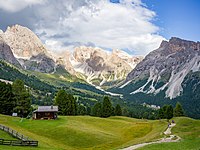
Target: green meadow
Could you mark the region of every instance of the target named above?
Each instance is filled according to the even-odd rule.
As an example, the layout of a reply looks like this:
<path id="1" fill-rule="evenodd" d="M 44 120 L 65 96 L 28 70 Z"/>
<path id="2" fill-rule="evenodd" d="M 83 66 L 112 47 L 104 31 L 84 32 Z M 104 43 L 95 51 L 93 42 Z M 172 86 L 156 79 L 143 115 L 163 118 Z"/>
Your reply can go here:
<path id="1" fill-rule="evenodd" d="M 102 118 L 87 116 L 59 116 L 59 120 L 38 120 L 24 119 L 16 118 L 8 116 L 0 115 L 0 123 L 9 127 L 35 140 L 39 140 L 39 146 L 37 147 L 4 146 L 0 144 L 0 150 L 27 150 L 31 149 L 38 150 L 44 150 L 48 149 L 53 150 L 99 150 L 115 150 L 119 149 L 140 143 L 154 141 L 163 137 L 163 133 L 167 126 L 166 120 L 158 121 L 160 120 L 154 120 L 154 121 L 130 118 L 126 117 L 118 117 L 118 116 L 107 118 Z M 190 118 L 184 117 L 179 118 L 174 118 L 177 125 L 172 129 L 173 134 L 177 135 L 181 137 L 181 141 L 174 143 L 167 143 L 155 144 L 149 145 L 139 149 L 146 150 L 160 150 L 164 149 L 169 150 L 199 150 L 200 146 L 200 120 L 195 120 Z M 14 139 L 13 137 L 6 133 L 0 130 L 0 138 L 9 139 Z"/>
<path id="2" fill-rule="evenodd" d="M 176 125 L 172 130 L 173 134 L 180 136 L 181 138 L 180 142 L 172 143 L 167 143 L 155 144 L 149 145 L 139 149 L 140 150 L 159 150 L 163 149 L 170 150 L 200 150 L 200 120 L 197 120 L 185 117 L 180 117 L 182 118 L 175 118 Z"/>
<path id="3" fill-rule="evenodd" d="M 35 120 L 15 118 L 7 116 L 0 115 L 0 123 L 9 127 L 35 140 L 39 141 L 39 147 L 27 147 L 5 146 L 1 145 L 0 150 L 27 150 L 32 149 L 39 150 L 43 150 L 47 149 L 54 150 L 76 150 L 107 149 L 117 149 L 135 144 L 142 142 L 152 141 L 161 137 L 161 133 L 166 129 L 167 123 L 164 121 L 152 121 L 142 120 L 124 117 L 118 117 L 102 118 L 86 116 L 59 116 L 59 120 Z M 0 134 L 0 138 L 8 139 L 13 138 L 8 136 L 5 132 L 3 135 L 1 130 Z"/>

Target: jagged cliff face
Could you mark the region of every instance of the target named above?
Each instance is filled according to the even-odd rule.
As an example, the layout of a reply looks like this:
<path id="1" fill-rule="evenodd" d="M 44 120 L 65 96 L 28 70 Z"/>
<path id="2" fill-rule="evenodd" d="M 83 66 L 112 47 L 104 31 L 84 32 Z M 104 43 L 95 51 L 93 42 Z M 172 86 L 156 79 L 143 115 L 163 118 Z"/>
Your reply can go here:
<path id="1" fill-rule="evenodd" d="M 1 30 L 0 32 L 0 59 L 6 61 L 19 67 L 21 67 L 19 63 L 15 57 L 14 56 L 10 48 L 10 46 L 5 43 L 3 36 L 3 32 Z"/>
<path id="2" fill-rule="evenodd" d="M 26 70 L 31 70 L 44 73 L 51 73 L 55 72 L 56 68 L 56 66 L 54 60 L 48 57 L 43 53 L 41 53 L 35 56 L 32 56 L 29 60 L 23 59 L 18 59 L 20 63 Z"/>
<path id="3" fill-rule="evenodd" d="M 8 27 L 6 31 L 5 32 L 1 34 L 5 42 L 10 48 L 15 57 L 23 68 L 28 70 L 32 70 L 41 72 L 46 73 L 52 73 L 55 71 L 56 65 L 55 60 L 54 62 L 53 58 L 47 50 L 43 45 L 39 38 L 29 29 L 25 27 L 23 27 L 19 25 L 15 25 L 11 27 Z M 15 64 L 17 63 L 10 62 L 10 63 Z"/>
<path id="4" fill-rule="evenodd" d="M 160 46 L 157 50 L 153 51 L 145 57 L 145 59 L 138 64 L 135 69 L 131 71 L 128 75 L 124 84 L 120 88 L 125 88 L 126 86 L 130 86 L 139 81 L 145 80 L 144 84 L 130 92 L 130 94 L 135 94 L 140 92 L 147 93 L 147 94 L 152 93 L 157 94 L 165 89 L 165 95 L 171 99 L 176 98 L 174 97 L 180 96 L 183 91 L 183 82 L 186 77 L 189 73 L 194 72 L 200 71 L 200 43 L 196 42 L 188 41 L 177 38 L 172 38 L 168 41 L 163 41 Z"/>
<path id="5" fill-rule="evenodd" d="M 39 38 L 29 29 L 25 27 L 23 27 L 19 25 L 15 25 L 11 27 L 8 27 L 4 34 L 4 38 L 6 42 L 11 48 L 12 51 L 16 57 L 20 58 L 24 58 L 28 59 L 41 53 L 47 53 L 47 51 L 45 47 L 43 45 Z"/>
<path id="6" fill-rule="evenodd" d="M 113 50 L 113 52 L 108 52 L 102 49 L 98 48 L 87 47 L 81 46 L 83 47 L 76 47 L 72 56 L 71 58 L 70 56 L 70 61 L 75 71 L 81 73 L 86 76 L 86 80 L 90 83 L 93 83 L 100 86 L 107 82 L 112 81 L 121 80 L 125 79 L 127 75 L 135 66 L 138 63 L 142 60 L 142 57 L 133 57 L 119 50 Z"/>

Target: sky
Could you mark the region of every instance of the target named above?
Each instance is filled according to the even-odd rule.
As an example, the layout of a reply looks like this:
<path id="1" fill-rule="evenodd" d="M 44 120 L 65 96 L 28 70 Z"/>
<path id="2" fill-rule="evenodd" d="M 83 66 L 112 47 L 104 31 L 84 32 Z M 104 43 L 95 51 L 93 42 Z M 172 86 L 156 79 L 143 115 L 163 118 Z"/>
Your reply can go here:
<path id="1" fill-rule="evenodd" d="M 100 47 L 108 50 L 115 49 L 121 49 L 133 55 L 146 55 L 151 51 L 158 48 L 162 40 L 168 40 L 172 37 L 177 37 L 188 40 L 199 41 L 200 29 L 199 27 L 200 23 L 200 0 L 5 0 L 0 0 L 0 29 L 5 31 L 7 27 L 12 25 L 17 24 L 30 28 L 33 32 L 37 34 L 47 48 L 55 52 L 68 49 L 71 50 L 76 46 L 86 45 L 84 46 Z"/>

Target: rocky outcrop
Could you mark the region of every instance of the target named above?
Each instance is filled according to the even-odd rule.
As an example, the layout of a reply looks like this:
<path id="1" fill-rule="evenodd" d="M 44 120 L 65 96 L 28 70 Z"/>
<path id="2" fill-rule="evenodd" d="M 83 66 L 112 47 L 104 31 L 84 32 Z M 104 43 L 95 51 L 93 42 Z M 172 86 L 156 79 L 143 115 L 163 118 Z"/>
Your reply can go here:
<path id="1" fill-rule="evenodd" d="M 142 60 L 142 57 L 133 57 L 122 51 L 118 50 L 114 50 L 111 52 L 109 52 L 99 48 L 95 48 L 82 46 L 83 47 L 76 47 L 72 56 L 70 59 L 70 61 L 75 71 L 83 74 L 86 76 L 86 80 L 90 83 L 93 83 L 93 80 L 99 79 L 99 82 L 95 84 L 99 85 L 103 85 L 105 82 L 112 81 L 121 80 L 125 79 L 127 75 L 136 65 L 138 63 Z"/>
<path id="2" fill-rule="evenodd" d="M 53 57 L 44 46 L 39 38 L 29 29 L 25 27 L 18 25 L 13 25 L 15 26 L 8 27 L 3 36 L 5 41 L 10 47 L 14 55 L 18 60 L 22 67 L 27 70 L 31 70 L 46 73 L 53 73 L 55 69 L 56 65 L 56 63 L 53 58 Z"/>
<path id="3" fill-rule="evenodd" d="M 49 58 L 49 57 L 42 53 L 41 53 L 36 56 L 32 56 L 29 60 L 23 59 L 19 59 L 19 61 L 23 66 L 26 70 L 31 70 L 40 72 L 45 73 L 51 73 L 55 72 L 56 68 L 56 65 L 53 59 Z"/>
<path id="4" fill-rule="evenodd" d="M 5 43 L 3 36 L 3 32 L 1 32 L 0 35 L 0 59 L 3 60 L 4 60 L 19 67 L 21 67 L 19 63 L 15 57 L 14 56 L 10 48 L 10 46 Z"/>
<path id="5" fill-rule="evenodd" d="M 28 59 L 41 53 L 47 53 L 47 51 L 46 49 L 38 37 L 29 29 L 25 27 L 18 25 L 13 25 L 15 26 L 8 27 L 4 34 L 5 41 L 10 47 L 16 58 L 24 58 Z"/>
<path id="6" fill-rule="evenodd" d="M 141 80 L 147 77 L 148 81 L 136 90 L 132 91 L 131 95 L 140 92 L 157 94 L 161 91 L 166 90 L 166 96 L 172 99 L 180 95 L 183 90 L 182 84 L 186 76 L 191 72 L 200 71 L 200 43 L 196 42 L 188 41 L 173 37 L 168 41 L 163 41 L 158 49 L 153 51 L 144 58 L 144 60 L 139 63 L 128 75 L 126 79 L 126 82 Z"/>

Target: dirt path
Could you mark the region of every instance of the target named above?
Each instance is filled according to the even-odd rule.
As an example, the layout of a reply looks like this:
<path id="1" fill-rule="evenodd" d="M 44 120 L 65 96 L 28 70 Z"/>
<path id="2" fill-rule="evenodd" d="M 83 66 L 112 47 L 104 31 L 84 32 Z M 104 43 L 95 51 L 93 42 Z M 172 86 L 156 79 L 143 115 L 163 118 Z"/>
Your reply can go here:
<path id="1" fill-rule="evenodd" d="M 134 150 L 141 147 L 152 144 L 162 143 L 171 142 L 176 142 L 180 140 L 180 138 L 181 137 L 177 136 L 171 134 L 171 129 L 176 125 L 175 123 L 170 125 L 169 126 L 164 133 L 166 135 L 170 137 L 166 137 L 154 142 L 144 143 L 139 144 L 135 145 L 122 149 L 123 150 Z"/>

